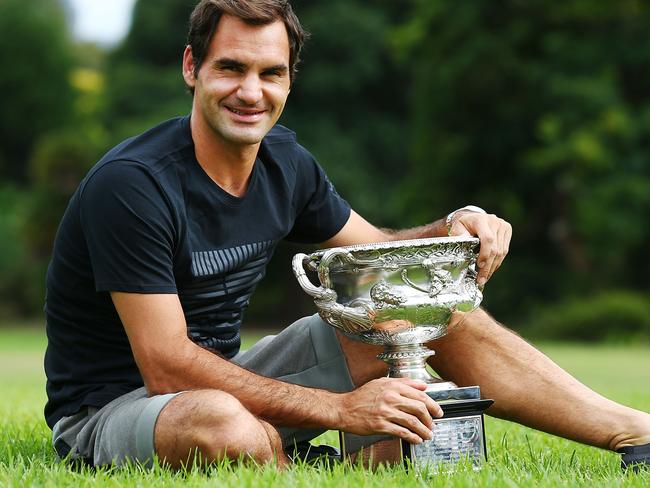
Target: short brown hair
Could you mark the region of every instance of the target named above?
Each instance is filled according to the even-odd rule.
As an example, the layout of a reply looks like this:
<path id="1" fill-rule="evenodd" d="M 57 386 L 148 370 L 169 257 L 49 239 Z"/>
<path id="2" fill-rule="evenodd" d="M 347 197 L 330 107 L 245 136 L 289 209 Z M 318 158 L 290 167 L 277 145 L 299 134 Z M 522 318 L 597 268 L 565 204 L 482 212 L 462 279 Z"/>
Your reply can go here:
<path id="1" fill-rule="evenodd" d="M 195 70 L 194 75 L 197 76 L 199 70 L 205 59 L 210 42 L 216 30 L 217 25 L 222 15 L 227 14 L 238 18 L 250 25 L 268 25 L 279 19 L 283 21 L 288 33 L 290 51 L 289 68 L 290 78 L 293 83 L 295 77 L 301 49 L 309 34 L 303 29 L 288 0 L 201 0 L 194 9 L 190 17 L 187 43 L 191 47 Z"/>

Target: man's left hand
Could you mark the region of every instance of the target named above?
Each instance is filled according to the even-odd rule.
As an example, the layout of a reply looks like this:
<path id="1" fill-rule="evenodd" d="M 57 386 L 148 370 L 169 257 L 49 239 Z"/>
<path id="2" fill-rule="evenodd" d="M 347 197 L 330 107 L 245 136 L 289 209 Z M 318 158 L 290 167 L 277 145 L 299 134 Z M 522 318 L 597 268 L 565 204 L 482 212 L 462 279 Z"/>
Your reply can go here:
<path id="1" fill-rule="evenodd" d="M 471 211 L 461 210 L 454 215 L 451 224 L 450 236 L 474 236 L 480 238 L 480 250 L 477 262 L 478 270 L 477 282 L 479 286 L 483 286 L 500 266 L 508 252 L 512 233 L 512 227 L 509 223 L 493 214 L 484 214 Z"/>

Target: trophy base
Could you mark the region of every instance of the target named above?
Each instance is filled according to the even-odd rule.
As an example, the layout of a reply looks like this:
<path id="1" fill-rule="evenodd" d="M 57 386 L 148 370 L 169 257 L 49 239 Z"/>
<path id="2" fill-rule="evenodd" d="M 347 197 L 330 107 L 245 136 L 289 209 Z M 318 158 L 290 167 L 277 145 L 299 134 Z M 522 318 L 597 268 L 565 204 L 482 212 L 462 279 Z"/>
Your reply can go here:
<path id="1" fill-rule="evenodd" d="M 483 411 L 492 404 L 493 400 L 482 400 L 479 386 L 458 387 L 455 383 L 435 377 L 426 369 L 426 359 L 436 353 L 422 344 L 387 345 L 385 352 L 376 356 L 388 363 L 389 371 L 388 376 L 392 378 L 409 378 L 427 383 L 426 393 L 441 406 L 444 413 L 442 418 L 434 420 L 434 437 L 419 444 L 411 444 L 391 436 L 361 436 L 340 432 L 340 446 L 343 459 L 351 459 L 354 454 L 360 452 L 365 463 L 372 465 L 383 462 L 404 462 L 409 469 L 433 471 L 451 471 L 460 463 L 469 463 L 475 469 L 479 469 L 487 457 L 484 430 Z"/>
<path id="2" fill-rule="evenodd" d="M 403 440 L 400 441 L 402 458 L 407 468 L 419 471 L 425 470 L 434 472 L 447 471 L 452 471 L 461 463 L 467 463 L 475 470 L 479 470 L 487 459 L 483 411 L 493 404 L 493 400 L 466 400 L 448 401 L 440 404 L 444 414 L 442 418 L 434 420 L 434 438 L 419 444 L 411 444 Z"/>
<path id="3" fill-rule="evenodd" d="M 483 411 L 491 405 L 493 400 L 480 400 L 480 386 L 457 387 L 453 382 L 439 381 L 432 384 L 425 392 L 440 405 L 444 413 L 442 418 L 434 420 L 434 438 L 419 444 L 412 444 L 391 436 L 360 436 L 343 432 L 339 433 L 340 447 L 343 459 L 351 460 L 356 454 L 361 453 L 365 462 L 370 465 L 383 462 L 396 463 L 402 462 L 410 469 L 421 471 L 451 471 L 460 463 L 468 463 L 475 469 L 479 469 L 487 458 L 484 428 Z M 381 452 L 375 452 L 374 446 L 381 446 Z"/>

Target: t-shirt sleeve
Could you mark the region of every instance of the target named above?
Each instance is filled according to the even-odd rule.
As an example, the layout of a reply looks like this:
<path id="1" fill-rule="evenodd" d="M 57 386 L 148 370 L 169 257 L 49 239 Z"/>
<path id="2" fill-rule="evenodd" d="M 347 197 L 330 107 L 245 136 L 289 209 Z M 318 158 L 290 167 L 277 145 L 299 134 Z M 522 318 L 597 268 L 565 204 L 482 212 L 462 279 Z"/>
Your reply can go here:
<path id="1" fill-rule="evenodd" d="M 296 217 L 293 228 L 287 237 L 289 241 L 304 243 L 318 243 L 326 241 L 338 233 L 349 219 L 351 208 L 347 201 L 340 196 L 322 168 L 311 155 L 302 147 L 298 146 L 302 155 L 298 165 L 296 179 L 296 189 L 294 195 L 294 206 L 296 213 Z"/>
<path id="2" fill-rule="evenodd" d="M 80 219 L 86 241 L 95 282 L 96 291 L 117 291 L 143 293 L 177 293 L 173 270 L 173 255 L 175 236 L 171 207 L 159 185 L 146 168 L 134 163 L 115 161 L 104 165 L 88 178 L 81 195 Z"/>

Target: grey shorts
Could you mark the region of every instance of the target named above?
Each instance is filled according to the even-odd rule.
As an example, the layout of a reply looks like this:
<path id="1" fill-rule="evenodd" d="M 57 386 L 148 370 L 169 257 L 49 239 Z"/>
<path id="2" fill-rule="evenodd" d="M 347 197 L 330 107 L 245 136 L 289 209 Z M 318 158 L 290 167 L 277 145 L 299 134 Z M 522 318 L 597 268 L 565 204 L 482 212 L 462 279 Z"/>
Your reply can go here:
<path id="1" fill-rule="evenodd" d="M 53 427 L 53 443 L 60 457 L 80 458 L 93 465 L 122 464 L 126 459 L 146 464 L 150 463 L 154 453 L 154 427 L 159 414 L 164 407 L 177 393 L 149 397 L 144 387 L 117 398 L 102 408 L 85 407 L 75 415 L 63 418 Z M 233 361 L 262 375 L 297 384 L 334 391 L 351 391 L 353 384 L 340 345 L 333 328 L 314 315 L 297 321 L 277 335 L 264 337 L 251 348 L 238 354 Z M 283 428 L 279 430 L 285 446 L 315 437 L 323 431 Z"/>

